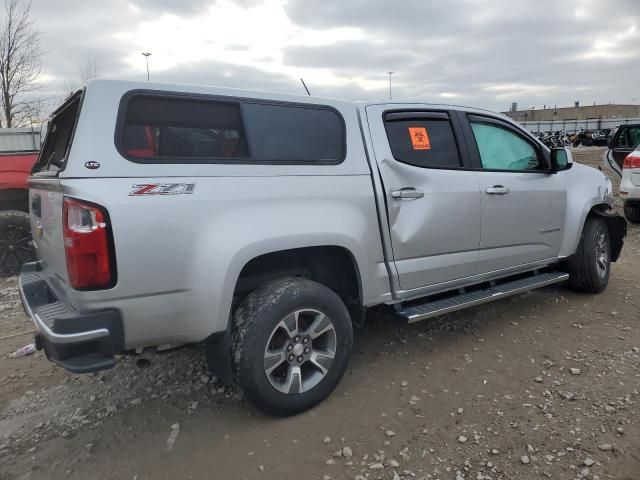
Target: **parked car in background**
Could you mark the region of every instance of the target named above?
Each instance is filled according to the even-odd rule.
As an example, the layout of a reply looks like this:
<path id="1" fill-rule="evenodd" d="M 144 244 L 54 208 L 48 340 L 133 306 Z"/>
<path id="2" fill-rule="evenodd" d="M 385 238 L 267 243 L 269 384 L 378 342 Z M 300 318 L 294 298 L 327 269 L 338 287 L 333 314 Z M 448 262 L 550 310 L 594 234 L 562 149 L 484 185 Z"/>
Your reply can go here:
<path id="1" fill-rule="evenodd" d="M 33 151 L 0 151 L 0 277 L 18 274 L 23 263 L 33 261 L 35 257 L 35 251 L 31 236 L 31 232 L 28 213 L 29 209 L 27 180 L 32 168 L 38 157 L 38 150 Z"/>
<path id="2" fill-rule="evenodd" d="M 608 146 L 615 132 L 615 129 L 603 129 L 594 133 L 592 137 L 592 141 L 594 146 Z"/>
<path id="3" fill-rule="evenodd" d="M 210 370 L 226 381 L 235 380 L 250 401 L 269 415 L 291 415 L 315 406 L 331 392 L 345 372 L 351 352 L 353 325 L 362 325 L 369 307 L 386 304 L 411 323 L 559 282 L 581 292 L 598 293 L 607 287 L 612 263 L 619 257 L 628 224 L 611 210 L 613 190 L 611 180 L 595 168 L 573 163 L 569 149 L 550 150 L 508 117 L 480 109 L 423 103 L 387 102 L 354 103 L 328 99 L 209 87 L 97 80 L 73 95 L 53 114 L 44 147 L 30 179 L 31 223 L 40 260 L 24 266 L 19 282 L 23 305 L 37 326 L 36 346 L 51 360 L 75 373 L 92 372 L 113 367 L 120 352 L 142 350 L 150 354 L 159 345 L 204 342 Z"/>
<path id="4" fill-rule="evenodd" d="M 640 124 L 619 125 L 612 139 L 607 150 L 603 156 L 603 165 L 621 177 L 620 194 L 624 201 L 624 209 L 625 217 L 631 222 L 640 224 L 640 162 L 638 150 L 640 146 Z"/>
<path id="5" fill-rule="evenodd" d="M 640 124 L 628 124 L 626 125 L 620 125 L 613 136 L 608 149 L 603 156 L 603 165 L 621 177 L 622 174 L 624 159 L 640 145 Z"/>
<path id="6" fill-rule="evenodd" d="M 572 142 L 574 147 L 581 146 L 579 145 L 586 146 L 593 146 L 593 131 L 588 129 L 580 129 L 572 138 Z"/>
<path id="7" fill-rule="evenodd" d="M 624 216 L 631 222 L 636 223 L 640 223 L 640 145 L 635 150 L 625 157 L 623 164 L 622 176 L 619 193 L 624 200 Z"/>

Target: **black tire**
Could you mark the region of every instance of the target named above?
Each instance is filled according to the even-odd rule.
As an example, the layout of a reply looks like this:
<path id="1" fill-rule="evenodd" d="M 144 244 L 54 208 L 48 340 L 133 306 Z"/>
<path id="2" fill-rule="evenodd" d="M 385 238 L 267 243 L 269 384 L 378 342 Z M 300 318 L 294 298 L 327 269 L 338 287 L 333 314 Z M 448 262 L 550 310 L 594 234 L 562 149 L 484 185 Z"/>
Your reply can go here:
<path id="1" fill-rule="evenodd" d="M 348 311 L 341 299 L 333 291 L 321 284 L 303 278 L 285 278 L 268 282 L 249 294 L 235 312 L 233 319 L 232 347 L 235 380 L 248 400 L 261 411 L 269 415 L 282 417 L 298 414 L 315 406 L 331 393 L 339 382 L 347 368 L 353 340 L 352 324 Z M 265 364 L 266 350 L 283 320 L 291 317 L 294 313 L 305 309 L 321 312 L 332 324 L 335 335 L 331 332 L 335 355 L 326 372 L 316 385 L 301 393 L 284 393 L 272 385 L 273 376 L 268 376 Z M 313 373 L 316 364 L 310 363 L 306 368 L 315 381 L 320 374 Z M 278 368 L 289 369 L 295 366 L 295 362 L 283 361 Z M 283 351 L 294 343 L 294 339 L 285 337 Z M 301 375 L 299 385 L 305 385 Z M 310 340 L 309 346 L 313 349 L 312 343 L 317 340 Z M 299 332 L 306 331 L 300 327 Z M 306 359 L 300 368 L 307 363 Z M 285 353 L 285 358 L 291 357 Z"/>
<path id="2" fill-rule="evenodd" d="M 576 253 L 569 262 L 569 287 L 576 291 L 588 293 L 598 293 L 604 290 L 608 283 L 611 267 L 611 251 L 609 233 L 606 222 L 595 214 L 587 218 Z"/>
<path id="3" fill-rule="evenodd" d="M 21 211 L 11 210 L 0 211 L 0 277 L 12 276 L 19 273 L 23 263 L 36 260 L 36 253 L 32 242 L 29 218 L 29 214 Z"/>
<path id="4" fill-rule="evenodd" d="M 624 202 L 624 215 L 627 220 L 632 223 L 640 223 L 640 202 Z"/>

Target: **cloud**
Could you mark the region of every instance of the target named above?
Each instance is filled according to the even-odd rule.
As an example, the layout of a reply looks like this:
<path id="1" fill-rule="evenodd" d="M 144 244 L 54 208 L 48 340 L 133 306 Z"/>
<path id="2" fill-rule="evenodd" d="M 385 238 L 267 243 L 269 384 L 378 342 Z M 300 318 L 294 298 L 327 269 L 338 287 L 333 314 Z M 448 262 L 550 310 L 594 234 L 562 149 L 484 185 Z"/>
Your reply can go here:
<path id="1" fill-rule="evenodd" d="M 629 0 L 602 2 L 587 0 L 569 0 L 560 6 L 554 1 L 513 2 L 509 0 L 461 0 L 447 3 L 411 0 L 400 3 L 370 2 L 365 0 L 327 1 L 311 8 L 302 0 L 292 0 L 285 8 L 294 22 L 315 28 L 338 26 L 356 28 L 367 34 L 356 50 L 352 44 L 345 43 L 305 50 L 310 62 L 324 59 L 349 76 L 354 70 L 367 72 L 393 70 L 396 95 L 408 98 L 453 98 L 494 109 L 506 109 L 512 100 L 528 104 L 568 104 L 575 100 L 628 102 L 637 94 L 632 80 L 640 54 L 640 2 Z M 305 62 L 300 48 L 292 47 L 286 59 L 293 62 Z"/>
<path id="2" fill-rule="evenodd" d="M 425 59 L 421 57 L 420 53 L 405 49 L 391 49 L 383 43 L 376 43 L 362 40 L 341 42 L 325 46 L 291 46 L 284 49 L 284 64 L 315 68 L 324 68 L 328 67 L 355 75 L 379 71 L 384 68 L 393 69 L 395 65 L 415 65 L 423 63 Z"/>
<path id="3" fill-rule="evenodd" d="M 301 85 L 286 75 L 270 74 L 250 66 L 234 65 L 213 60 L 203 60 L 182 65 L 181 69 L 171 69 L 164 72 L 160 77 L 162 82 L 207 85 L 253 90 L 300 94 L 304 92 Z"/>
<path id="4" fill-rule="evenodd" d="M 376 100 L 388 97 L 388 71 L 393 71 L 394 98 L 457 102 L 497 110 L 506 109 L 513 100 L 525 106 L 601 102 L 629 103 L 637 94 L 637 66 L 640 59 L 640 2 L 636 0 L 568 0 L 560 4 L 551 0 L 516 2 L 509 0 L 453 0 L 446 3 L 424 0 L 406 0 L 400 3 L 363 0 L 326 0 L 314 3 L 305 0 L 116 0 L 98 2 L 33 0 L 33 8 L 47 53 L 44 61 L 50 92 L 61 91 L 66 82 L 78 77 L 78 67 L 93 58 L 102 77 L 141 79 L 147 75 L 141 51 L 152 51 L 150 61 L 152 80 L 193 83 L 304 93 L 299 81 L 303 77 L 314 95 L 353 99 Z"/>

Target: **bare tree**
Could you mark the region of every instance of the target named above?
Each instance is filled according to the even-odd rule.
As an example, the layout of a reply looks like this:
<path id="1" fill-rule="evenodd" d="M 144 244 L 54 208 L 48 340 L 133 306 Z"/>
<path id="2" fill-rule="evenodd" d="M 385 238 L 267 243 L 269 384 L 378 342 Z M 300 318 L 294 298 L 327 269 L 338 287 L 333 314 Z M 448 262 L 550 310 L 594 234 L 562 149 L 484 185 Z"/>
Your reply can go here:
<path id="1" fill-rule="evenodd" d="M 65 88 L 67 96 L 73 93 L 86 83 L 93 79 L 100 78 L 100 75 L 96 60 L 88 56 L 84 63 L 78 64 L 78 80 L 73 82 L 65 81 Z"/>
<path id="2" fill-rule="evenodd" d="M 79 73 L 80 79 L 82 84 L 86 84 L 90 80 L 95 79 L 101 77 L 98 69 L 96 60 L 92 58 L 87 58 L 86 62 L 79 66 Z"/>
<path id="3" fill-rule="evenodd" d="M 37 29 L 30 13 L 31 4 L 30 0 L 5 0 L 4 11 L 0 26 L 0 88 L 3 123 L 5 127 L 10 128 L 30 123 L 33 119 L 34 109 L 38 104 L 38 100 L 34 99 L 33 93 L 42 87 L 37 81 L 42 71 L 40 33 Z"/>

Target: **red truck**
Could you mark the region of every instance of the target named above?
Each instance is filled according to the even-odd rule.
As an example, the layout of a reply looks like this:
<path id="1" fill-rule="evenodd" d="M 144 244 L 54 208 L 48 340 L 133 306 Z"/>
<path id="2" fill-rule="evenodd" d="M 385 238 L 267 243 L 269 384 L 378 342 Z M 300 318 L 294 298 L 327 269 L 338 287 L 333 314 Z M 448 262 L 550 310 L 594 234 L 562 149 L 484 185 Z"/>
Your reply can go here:
<path id="1" fill-rule="evenodd" d="M 22 264 L 35 259 L 35 251 L 31 237 L 29 218 L 28 192 L 27 179 L 36 160 L 39 152 L 31 150 L 27 151 L 0 152 L 0 277 L 18 274 Z"/>

